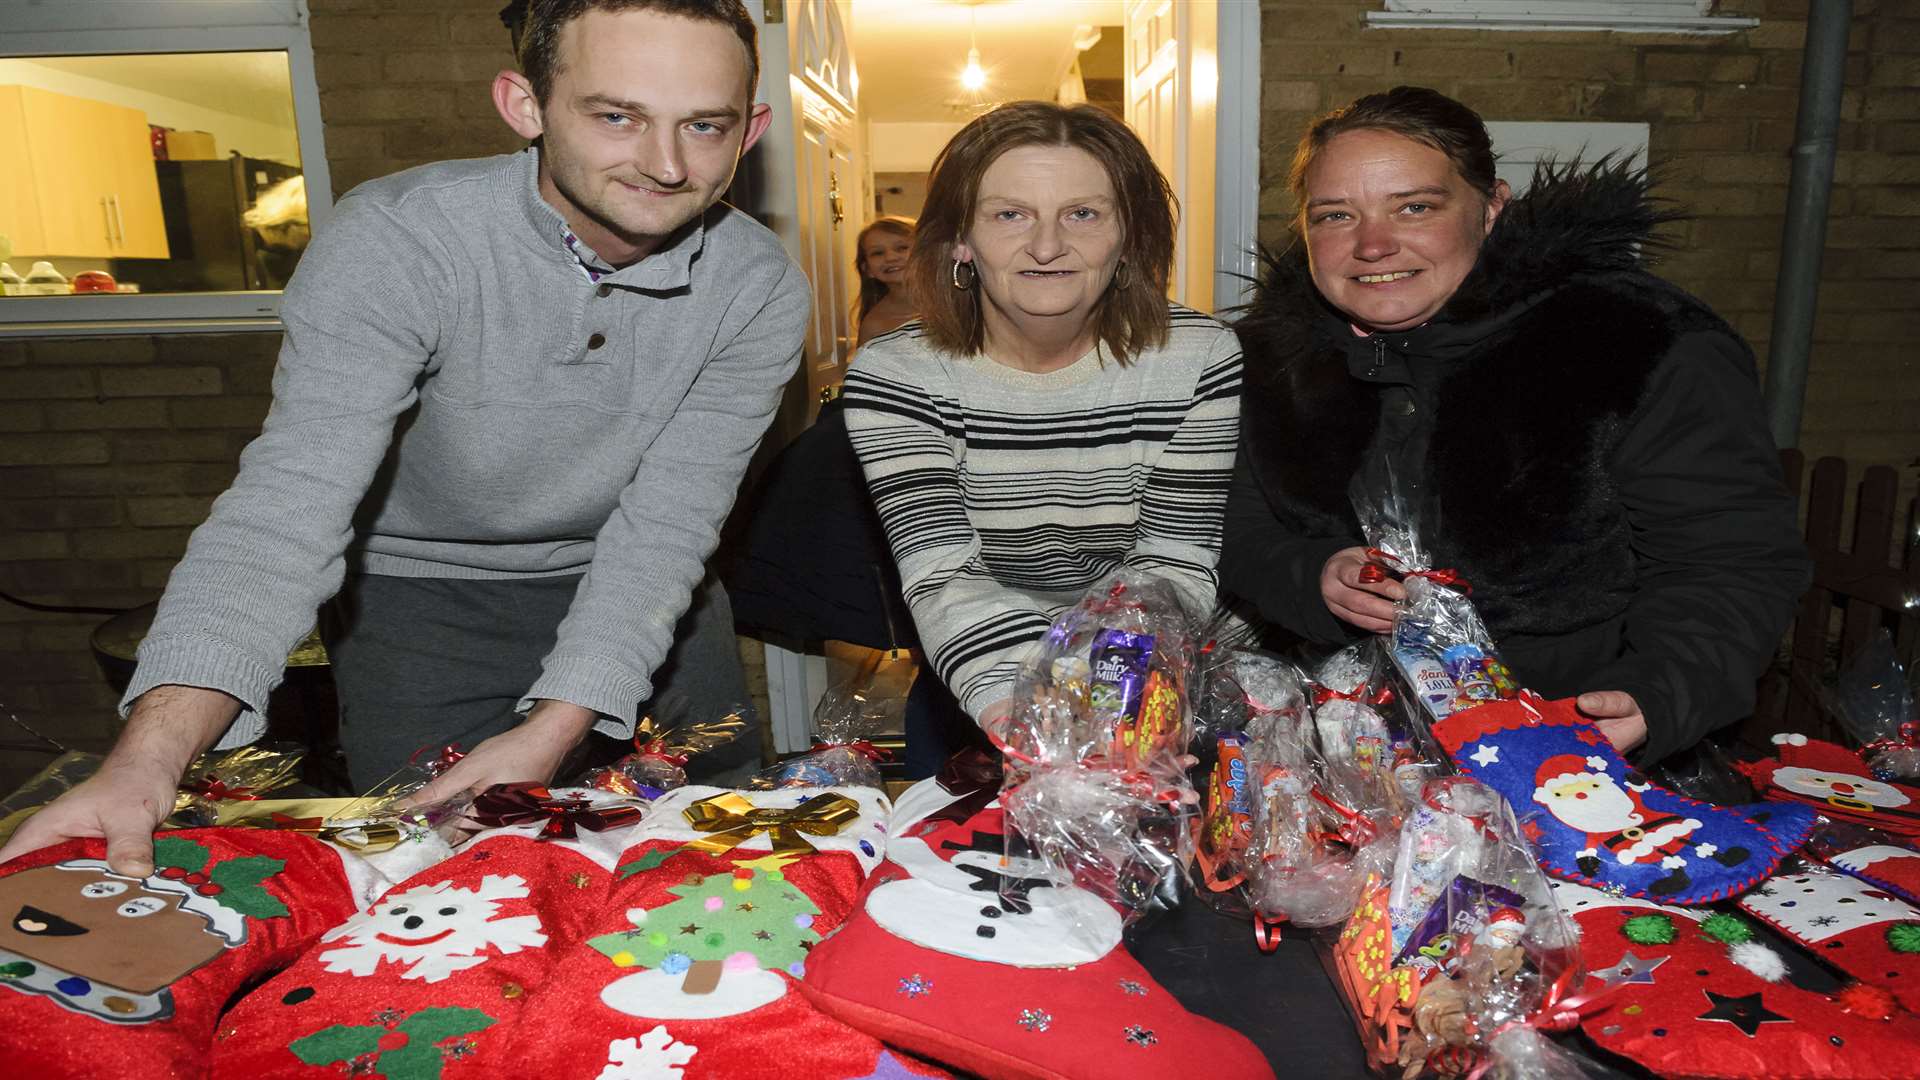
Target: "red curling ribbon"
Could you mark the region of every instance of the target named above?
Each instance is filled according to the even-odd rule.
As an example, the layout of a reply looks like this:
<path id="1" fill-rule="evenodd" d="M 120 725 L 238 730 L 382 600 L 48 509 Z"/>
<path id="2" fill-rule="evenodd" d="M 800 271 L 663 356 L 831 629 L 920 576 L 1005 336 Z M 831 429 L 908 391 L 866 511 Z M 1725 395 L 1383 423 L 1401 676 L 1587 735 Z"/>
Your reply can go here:
<path id="1" fill-rule="evenodd" d="M 1337 699 L 1351 701 L 1371 706 L 1383 706 L 1391 703 L 1395 698 L 1395 693 L 1392 687 L 1388 686 L 1381 687 L 1369 694 L 1362 691 L 1346 692 L 1337 691 L 1323 686 L 1315 686 L 1313 692 L 1313 704 L 1316 708 L 1331 700 Z"/>
<path id="2" fill-rule="evenodd" d="M 1386 580 L 1392 574 L 1397 574 L 1401 577 L 1419 577 L 1428 579 L 1436 584 L 1455 588 L 1464 593 L 1471 595 L 1471 585 L 1457 570 L 1450 568 L 1424 569 L 1402 569 L 1402 560 L 1377 548 L 1367 548 L 1365 552 L 1368 562 L 1358 571 L 1357 580 L 1364 584 L 1376 584 Z"/>
<path id="3" fill-rule="evenodd" d="M 185 789 L 190 793 L 211 800 L 251 801 L 260 799 L 261 795 L 252 787 L 241 785 L 230 785 L 213 775 L 209 774 L 198 779 Z"/>
<path id="4" fill-rule="evenodd" d="M 439 748 L 423 747 L 410 756 L 409 763 L 425 770 L 432 776 L 436 777 L 442 774 L 463 758 L 466 754 L 456 744 L 448 744 Z"/>
<path id="5" fill-rule="evenodd" d="M 636 752 L 641 756 L 663 760 L 678 768 L 684 768 L 690 759 L 689 755 L 682 753 L 674 753 L 667 751 L 663 738 L 656 738 L 644 743 L 635 738 Z"/>
<path id="6" fill-rule="evenodd" d="M 324 827 L 325 819 L 321 817 L 298 818 L 274 811 L 270 816 L 272 828 L 301 832 L 318 832 Z"/>
<path id="7" fill-rule="evenodd" d="M 600 832 L 638 822 L 644 813 L 638 807 L 627 805 L 596 808 L 583 797 L 554 797 L 545 786 L 523 782 L 494 786 L 477 796 L 467 816 L 484 827 L 495 828 L 537 821 L 544 821 L 535 839 L 574 838 L 578 827 Z"/>
<path id="8" fill-rule="evenodd" d="M 1920 721 L 1908 721 L 1900 724 L 1894 736 L 1866 743 L 1861 749 L 1865 752 L 1876 753 L 1902 749 L 1920 749 Z"/>
<path id="9" fill-rule="evenodd" d="M 813 752 L 839 748 L 849 749 L 864 756 L 873 762 L 878 763 L 889 759 L 890 755 L 888 751 L 875 745 L 869 740 L 858 740 L 849 742 L 816 744 L 812 749 Z"/>
<path id="10" fill-rule="evenodd" d="M 1282 939 L 1282 927 L 1287 921 L 1284 916 L 1268 916 L 1256 911 L 1253 916 L 1253 929 L 1257 947 L 1262 954 L 1270 954 L 1276 951 Z"/>
<path id="11" fill-rule="evenodd" d="M 1334 833 L 1340 840 L 1357 849 L 1372 841 L 1377 835 L 1377 829 L 1373 822 L 1360 812 L 1341 804 L 1330 797 L 1320 788 L 1316 786 L 1310 790 L 1310 797 L 1331 810 L 1343 820 Z"/>

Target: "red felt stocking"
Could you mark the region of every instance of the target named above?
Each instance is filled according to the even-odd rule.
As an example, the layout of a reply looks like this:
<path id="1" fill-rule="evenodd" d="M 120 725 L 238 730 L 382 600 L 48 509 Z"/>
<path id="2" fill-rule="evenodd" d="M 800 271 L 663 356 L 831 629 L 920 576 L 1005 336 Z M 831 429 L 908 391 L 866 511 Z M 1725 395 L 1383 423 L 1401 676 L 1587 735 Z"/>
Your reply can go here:
<path id="1" fill-rule="evenodd" d="M 1886 891 L 1910 904 L 1920 907 L 1920 853 L 1911 844 L 1871 829 L 1844 823 L 1826 823 L 1817 828 L 1808 845 L 1808 851 L 1826 863 L 1868 884 Z"/>
<path id="2" fill-rule="evenodd" d="M 1784 979 L 1763 977 L 1737 960 L 1743 947 L 1764 947 L 1751 940 L 1752 928 L 1737 917 L 1657 905 L 1643 900 L 1615 897 L 1577 884 L 1556 882 L 1556 899 L 1580 927 L 1583 959 L 1595 979 L 1612 975 L 1625 980 L 1585 1014 L 1581 1028 L 1602 1049 L 1628 1058 L 1659 1076 L 1756 1080 L 1760 1078 L 1890 1078 L 1915 1076 L 1914 1052 L 1920 1044 L 1920 1019 L 1896 1007 L 1864 1007 L 1855 996 L 1815 993 Z M 1746 957 L 1746 964 L 1766 972 L 1769 966 Z"/>
<path id="3" fill-rule="evenodd" d="M 1875 778 L 1858 752 L 1836 744 L 1790 733 L 1773 736 L 1779 759 L 1765 759 L 1739 765 L 1766 799 L 1805 803 L 1816 807 L 1826 817 L 1858 823 L 1899 835 L 1920 836 L 1920 789 Z"/>
<path id="4" fill-rule="evenodd" d="M 844 923 L 884 842 L 885 800 L 875 791 L 802 789 L 729 793 L 690 787 L 667 794 L 618 861 L 611 887 L 584 941 L 554 955 L 556 974 L 530 1004 L 509 1055 L 533 1074 L 578 1074 L 599 1067 L 605 1080 L 668 1077 L 684 1080 L 807 1077 L 825 1080 L 946 1075 L 887 1052 L 877 1041 L 816 1010 L 795 986 L 811 965 L 811 950 Z"/>
<path id="5" fill-rule="evenodd" d="M 39 1080 L 115 1075 L 188 1077 L 205 1075 L 221 1009 L 240 987 L 289 963 L 320 935 L 354 911 L 371 876 L 363 862 L 315 839 L 291 833 L 225 828 L 164 832 L 155 841 L 156 873 L 142 880 L 109 872 L 101 840 L 72 841 L 15 859 L 0 872 L 0 1060 Z"/>
<path id="6" fill-rule="evenodd" d="M 1909 1010 L 1920 1010 L 1920 910 L 1883 890 L 1824 866 L 1811 865 L 1769 879 L 1740 900 L 1740 907 L 1799 942 L 1821 960 L 1866 984 L 1890 990 Z"/>
<path id="7" fill-rule="evenodd" d="M 812 952 L 803 988 L 823 1010 L 896 1046 L 983 1076 L 1048 1078 L 1170 1076 L 1195 1068 L 1215 1078 L 1271 1077 L 1271 1069 L 1245 1037 L 1184 1010 L 1120 945 L 1120 917 L 1090 893 L 1044 885 L 1002 871 L 1003 828 L 998 807 L 942 815 L 956 799 L 929 780 L 903 795 L 889 831 L 888 859 L 870 881 L 858 910 L 841 931 Z"/>

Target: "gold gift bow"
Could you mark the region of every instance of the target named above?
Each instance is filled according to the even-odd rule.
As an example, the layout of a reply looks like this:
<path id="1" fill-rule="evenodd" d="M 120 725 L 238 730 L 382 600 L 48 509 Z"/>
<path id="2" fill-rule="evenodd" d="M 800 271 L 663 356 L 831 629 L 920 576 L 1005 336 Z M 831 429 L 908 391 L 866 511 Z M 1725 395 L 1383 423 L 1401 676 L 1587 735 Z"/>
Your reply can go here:
<path id="1" fill-rule="evenodd" d="M 834 835 L 859 818 L 859 803 L 845 795 L 825 793 L 813 797 L 796 807 L 786 808 L 757 807 L 741 794 L 729 792 L 697 801 L 682 812 L 694 830 L 714 834 L 690 846 L 714 854 L 724 854 L 759 833 L 768 833 L 774 854 L 804 856 L 816 850 L 801 834 Z"/>
<path id="2" fill-rule="evenodd" d="M 267 800 L 222 804 L 218 825 L 240 825 L 297 832 L 364 854 L 372 854 L 390 850 L 408 837 L 398 821 L 387 819 L 350 824 L 329 824 L 360 799 L 351 798 L 315 798 L 308 799 Z"/>

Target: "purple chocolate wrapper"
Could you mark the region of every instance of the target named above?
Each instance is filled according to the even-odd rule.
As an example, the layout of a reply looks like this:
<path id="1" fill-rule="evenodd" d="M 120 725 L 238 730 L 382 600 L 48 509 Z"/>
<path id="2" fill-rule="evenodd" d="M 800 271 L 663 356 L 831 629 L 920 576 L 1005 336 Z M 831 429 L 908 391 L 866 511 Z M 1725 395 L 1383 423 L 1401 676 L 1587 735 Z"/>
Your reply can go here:
<path id="1" fill-rule="evenodd" d="M 1407 963 L 1419 956 L 1421 950 L 1446 933 L 1471 938 L 1483 928 L 1490 913 L 1501 907 L 1521 908 L 1525 905 L 1524 897 L 1507 889 L 1464 876 L 1456 876 L 1416 926 L 1394 961 L 1395 966 Z"/>
<path id="2" fill-rule="evenodd" d="M 1095 716 L 1103 722 L 1115 727 L 1137 719 L 1154 647 L 1153 635 L 1107 628 L 1097 631 L 1090 649 L 1090 703 Z"/>

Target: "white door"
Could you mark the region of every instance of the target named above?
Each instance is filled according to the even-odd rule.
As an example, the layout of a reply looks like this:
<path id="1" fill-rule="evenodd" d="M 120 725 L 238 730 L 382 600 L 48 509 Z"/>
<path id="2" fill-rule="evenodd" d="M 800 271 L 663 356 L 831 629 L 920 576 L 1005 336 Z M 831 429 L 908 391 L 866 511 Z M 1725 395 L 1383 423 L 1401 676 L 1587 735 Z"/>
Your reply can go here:
<path id="1" fill-rule="evenodd" d="M 1214 213 L 1216 118 L 1219 89 L 1218 14 L 1215 0 L 1127 0 L 1124 25 L 1127 120 L 1146 144 L 1173 189 L 1181 209 L 1170 294 L 1174 299 L 1200 311 L 1212 311 L 1214 299 Z"/>

